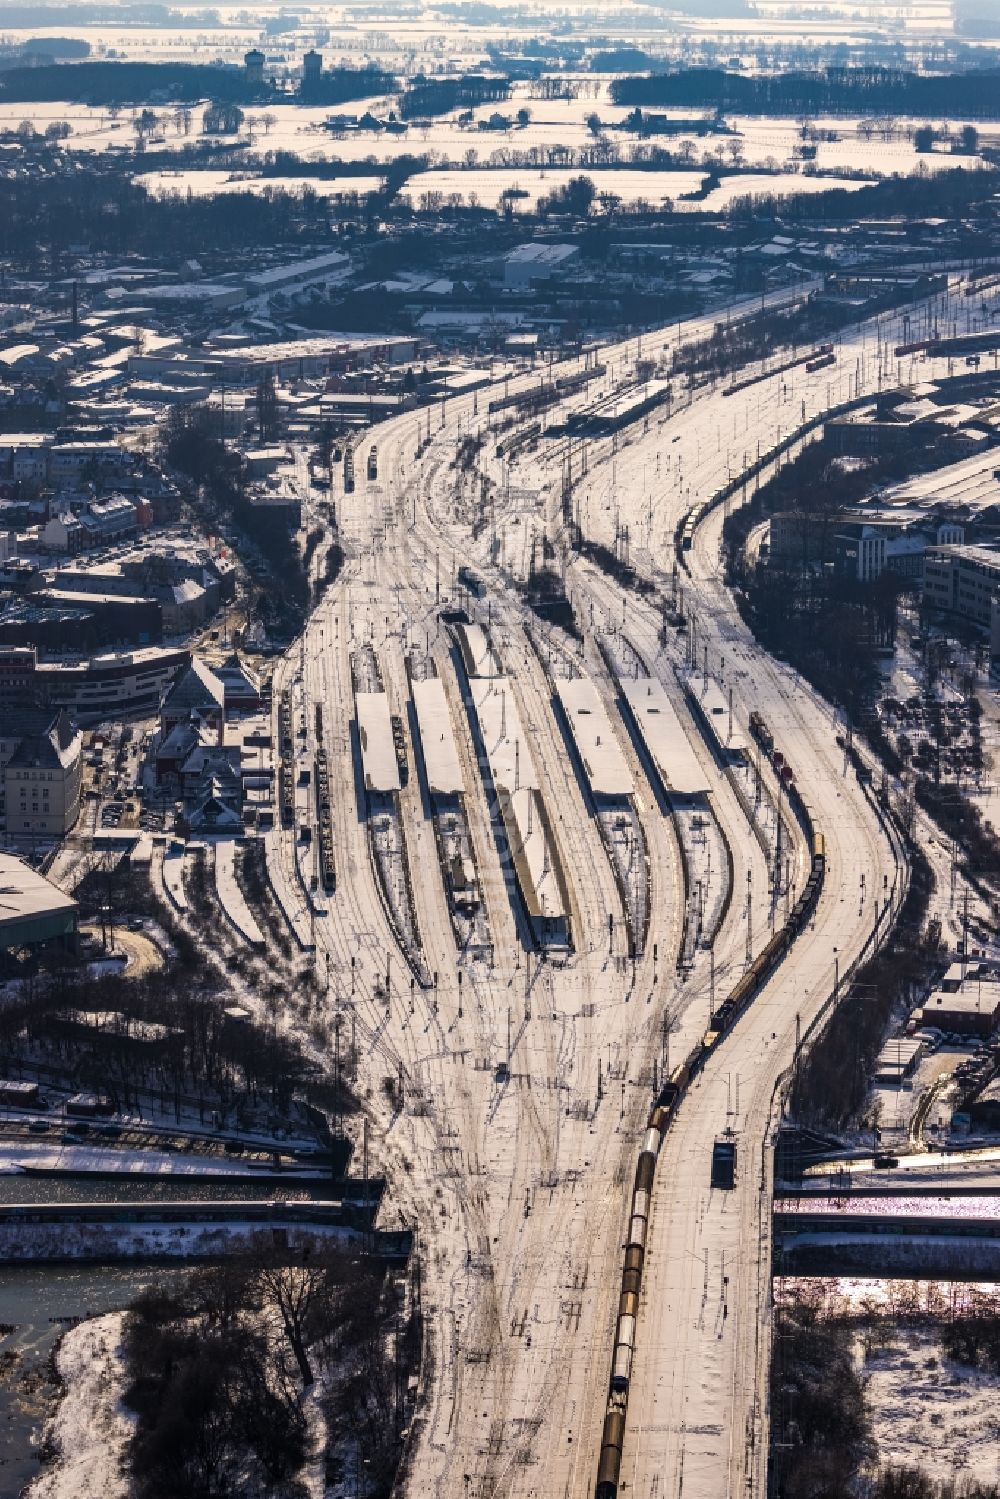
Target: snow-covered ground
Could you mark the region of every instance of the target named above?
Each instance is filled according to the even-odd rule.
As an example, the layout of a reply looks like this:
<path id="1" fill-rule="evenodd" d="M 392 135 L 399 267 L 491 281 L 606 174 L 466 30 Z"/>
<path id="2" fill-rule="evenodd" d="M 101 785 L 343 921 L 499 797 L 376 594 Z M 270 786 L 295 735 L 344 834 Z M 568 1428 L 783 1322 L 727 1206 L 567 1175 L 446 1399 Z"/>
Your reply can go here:
<path id="1" fill-rule="evenodd" d="M 234 174 L 228 170 L 212 169 L 193 169 L 182 171 L 158 171 L 138 176 L 135 181 L 153 195 L 159 197 L 173 194 L 201 196 L 215 196 L 250 192 L 259 195 L 269 191 L 295 193 L 308 189 L 320 197 L 337 197 L 353 194 L 363 195 L 380 191 L 384 179 L 379 175 L 351 176 L 328 178 L 301 176 L 263 177 Z"/>
<path id="2" fill-rule="evenodd" d="M 920 1467 L 936 1481 L 971 1479 L 988 1485 L 1000 1481 L 1000 1376 L 953 1363 L 943 1355 L 935 1325 L 929 1324 L 892 1330 L 884 1347 L 872 1349 L 866 1357 L 860 1352 L 879 1463 Z"/>
<path id="3" fill-rule="evenodd" d="M 117 1353 L 121 1337 L 124 1313 L 114 1312 L 84 1322 L 68 1331 L 60 1345 L 55 1363 L 65 1391 L 45 1434 L 54 1449 L 53 1460 L 30 1486 L 26 1499 L 125 1499 L 129 1486 L 122 1470 L 122 1460 L 132 1426 L 132 1417 L 121 1407 L 122 1369 Z"/>
<path id="4" fill-rule="evenodd" d="M 3 1143 L 0 1147 L 0 1175 L 17 1174 L 23 1165 L 50 1171 L 88 1173 L 96 1172 L 135 1173 L 154 1173 L 174 1176 L 231 1175 L 235 1177 L 247 1176 L 257 1169 L 268 1173 L 274 1169 L 269 1160 L 252 1161 L 220 1155 L 187 1156 L 153 1150 L 140 1150 L 88 1145 L 54 1145 L 51 1141 L 40 1140 Z M 295 1167 L 294 1175 L 320 1176 L 324 1173 Z"/>
<path id="5" fill-rule="evenodd" d="M 236 858 L 237 842 L 232 839 L 219 839 L 214 841 L 214 852 L 215 884 L 220 904 L 227 918 L 242 938 L 253 947 L 264 948 L 264 938 L 259 926 L 247 903 L 236 874 Z"/>

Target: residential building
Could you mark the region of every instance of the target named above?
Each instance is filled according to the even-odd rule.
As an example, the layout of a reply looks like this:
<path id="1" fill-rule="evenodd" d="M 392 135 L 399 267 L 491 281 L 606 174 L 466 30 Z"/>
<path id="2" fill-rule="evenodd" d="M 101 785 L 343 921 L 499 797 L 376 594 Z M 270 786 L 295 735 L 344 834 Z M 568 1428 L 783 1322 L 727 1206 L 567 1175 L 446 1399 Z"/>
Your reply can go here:
<path id="1" fill-rule="evenodd" d="M 90 536 L 90 545 L 101 546 L 131 538 L 137 534 L 139 525 L 137 505 L 123 496 L 115 495 L 104 501 L 93 501 L 78 518 Z"/>
<path id="2" fill-rule="evenodd" d="M 179 724 L 193 723 L 206 725 L 215 731 L 217 743 L 222 744 L 225 724 L 225 691 L 223 683 L 209 667 L 197 658 L 193 658 L 186 670 L 181 673 L 165 695 L 160 708 L 160 726 L 162 739 L 166 739 L 172 729 Z"/>
<path id="3" fill-rule="evenodd" d="M 0 435 L 0 477 L 9 478 L 19 483 L 42 484 L 46 481 L 48 470 L 48 450 L 51 440 L 50 435 L 42 432 L 10 433 Z"/>
<path id="4" fill-rule="evenodd" d="M 48 452 L 48 477 L 54 485 L 64 485 L 82 479 L 91 473 L 95 477 L 106 477 L 120 470 L 124 459 L 124 452 L 119 443 L 113 440 L 83 440 L 52 444 Z"/>
<path id="5" fill-rule="evenodd" d="M 222 596 L 222 583 L 206 552 L 204 562 L 190 556 L 140 549 L 114 562 L 100 565 L 81 563 L 57 570 L 54 580 L 57 587 L 85 594 L 96 593 L 123 599 L 145 599 L 159 607 L 163 631 L 172 635 L 186 633 L 203 625 L 218 609 Z"/>
<path id="6" fill-rule="evenodd" d="M 67 510 L 51 517 L 44 526 L 41 536 L 44 546 L 53 551 L 64 552 L 71 555 L 78 553 L 90 544 L 90 534 L 77 515 Z"/>
<path id="7" fill-rule="evenodd" d="M 45 840 L 63 837 L 76 824 L 80 807 L 82 734 L 64 711 L 27 705 L 5 709 L 0 734 L 0 772 L 4 784 L 0 813 L 9 836 Z"/>

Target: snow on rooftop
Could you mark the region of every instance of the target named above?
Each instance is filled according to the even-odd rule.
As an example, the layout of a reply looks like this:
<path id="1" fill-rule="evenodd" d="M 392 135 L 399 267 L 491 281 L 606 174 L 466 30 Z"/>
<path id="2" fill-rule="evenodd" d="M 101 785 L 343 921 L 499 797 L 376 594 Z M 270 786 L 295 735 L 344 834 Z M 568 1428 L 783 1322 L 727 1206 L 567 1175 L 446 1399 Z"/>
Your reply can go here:
<path id="1" fill-rule="evenodd" d="M 746 754 L 748 746 L 747 741 L 739 727 L 731 707 L 730 694 L 711 676 L 692 676 L 688 683 L 689 692 L 698 704 L 706 721 L 716 738 L 721 749 L 733 755 Z"/>
<path id="2" fill-rule="evenodd" d="M 399 767 L 396 756 L 388 697 L 384 692 L 357 692 L 356 697 L 356 712 L 366 790 L 377 792 L 398 792 L 401 787 Z"/>
<path id="3" fill-rule="evenodd" d="M 459 624 L 456 631 L 467 674 L 471 678 L 478 677 L 485 678 L 500 677 L 500 669 L 486 632 L 481 626 L 474 624 Z"/>
<path id="4" fill-rule="evenodd" d="M 0 927 L 26 918 L 39 917 L 55 913 L 76 911 L 76 902 L 43 875 L 22 860 L 10 854 L 0 853 Z"/>
<path id="5" fill-rule="evenodd" d="M 471 683 L 472 694 L 495 788 L 511 794 L 523 788 L 539 789 L 539 782 L 521 720 L 512 684 L 507 677 L 475 678 Z"/>
<path id="6" fill-rule="evenodd" d="M 464 793 L 464 780 L 443 682 L 440 677 L 431 677 L 424 680 L 411 682 L 411 691 L 418 723 L 421 745 L 429 789 L 433 795 L 460 795 Z"/>
<path id="7" fill-rule="evenodd" d="M 652 677 L 620 680 L 621 690 L 658 772 L 667 790 L 682 795 L 704 795 L 710 790 L 709 777 L 698 761 L 688 735 L 661 682 Z"/>
<path id="8" fill-rule="evenodd" d="M 474 678 L 469 681 L 498 804 L 520 888 L 530 917 L 559 920 L 565 917 L 565 903 L 557 874 L 535 766 L 525 737 L 513 688 L 508 677 Z"/>
<path id="9" fill-rule="evenodd" d="M 628 796 L 634 791 L 633 777 L 593 681 L 585 678 L 557 680 L 556 690 L 570 726 L 593 792 L 600 796 Z"/>
<path id="10" fill-rule="evenodd" d="M 973 510 L 987 508 L 1000 502 L 1000 483 L 994 475 L 1000 468 L 1000 460 L 994 448 L 948 466 L 903 482 L 888 489 L 881 498 L 883 503 L 891 505 L 914 504 L 925 506 L 935 504 L 964 505 Z"/>
<path id="11" fill-rule="evenodd" d="M 349 258 L 342 252 L 334 251 L 312 258 L 293 261 L 255 273 L 248 278 L 248 284 L 253 287 L 264 289 L 290 280 L 308 279 L 343 265 Z"/>
<path id="12" fill-rule="evenodd" d="M 536 788 L 522 786 L 511 794 L 502 791 L 499 796 L 500 807 L 519 884 L 530 916 L 557 920 L 565 916 L 565 905 L 558 879 L 539 794 Z"/>

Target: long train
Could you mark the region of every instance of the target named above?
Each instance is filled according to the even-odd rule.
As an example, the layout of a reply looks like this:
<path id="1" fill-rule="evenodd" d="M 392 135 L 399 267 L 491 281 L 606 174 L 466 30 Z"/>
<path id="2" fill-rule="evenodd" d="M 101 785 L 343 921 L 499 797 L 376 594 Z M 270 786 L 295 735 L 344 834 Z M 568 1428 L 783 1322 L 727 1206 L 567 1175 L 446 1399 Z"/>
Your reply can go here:
<path id="1" fill-rule="evenodd" d="M 680 517 L 674 531 L 675 555 L 680 566 L 689 571 L 684 554 L 692 549 L 697 528 L 710 512 L 732 497 L 810 433 L 834 418 L 845 415 L 866 403 L 869 397 L 854 397 L 817 414 L 779 440 L 769 449 L 763 452 L 743 470 L 707 499 L 697 503 Z"/>
<path id="2" fill-rule="evenodd" d="M 833 344 L 825 342 L 809 352 L 788 359 L 766 370 L 755 372 L 737 379 L 722 390 L 722 396 L 729 396 L 735 394 L 775 375 L 782 374 L 803 365 L 810 372 L 824 367 L 835 362 L 836 356 Z"/>
<path id="3" fill-rule="evenodd" d="M 720 1042 L 777 969 L 792 942 L 807 923 L 818 902 L 825 876 L 825 847 L 823 835 L 814 828 L 810 814 L 790 774 L 783 777 L 789 798 L 809 842 L 812 857 L 808 879 L 781 930 L 775 933 L 712 1016 L 710 1028 L 660 1089 L 649 1117 L 635 1173 L 616 1324 L 610 1382 L 603 1429 L 594 1499 L 617 1499 L 636 1337 L 636 1330 L 655 1171 L 663 1141 L 686 1090 Z M 779 772 L 788 764 L 774 748 L 774 739 L 764 719 L 755 711 L 750 720 L 751 733 Z"/>

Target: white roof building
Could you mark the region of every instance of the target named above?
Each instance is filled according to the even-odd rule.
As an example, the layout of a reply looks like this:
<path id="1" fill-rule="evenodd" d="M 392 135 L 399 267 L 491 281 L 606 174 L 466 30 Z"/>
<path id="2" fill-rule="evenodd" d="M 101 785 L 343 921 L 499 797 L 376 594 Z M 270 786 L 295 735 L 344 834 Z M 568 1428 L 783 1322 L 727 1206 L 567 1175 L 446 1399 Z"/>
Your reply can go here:
<path id="1" fill-rule="evenodd" d="M 578 752 L 588 777 L 592 792 L 597 797 L 627 797 L 634 791 L 634 784 L 631 772 L 594 683 L 586 678 L 558 680 L 555 685 L 557 694 L 572 731 Z"/>
<path id="2" fill-rule="evenodd" d="M 506 257 L 504 269 L 504 283 L 506 288 L 513 290 L 527 290 L 536 282 L 549 280 L 564 270 L 569 262 L 579 256 L 579 247 L 570 243 L 530 242 L 517 247 Z"/>
<path id="3" fill-rule="evenodd" d="M 411 689 L 418 725 L 428 787 L 432 795 L 455 796 L 464 794 L 465 786 L 448 703 L 442 680 L 437 676 L 412 682 Z"/>
<path id="4" fill-rule="evenodd" d="M 358 692 L 355 697 L 356 713 L 365 785 L 368 791 L 379 793 L 398 792 L 401 788 L 400 770 L 396 755 L 388 696 L 383 692 Z"/>
<path id="5" fill-rule="evenodd" d="M 667 792 L 688 796 L 706 795 L 710 788 L 710 778 L 703 769 L 692 747 L 690 740 L 662 682 L 653 678 L 620 679 L 621 691 L 652 761 Z"/>

